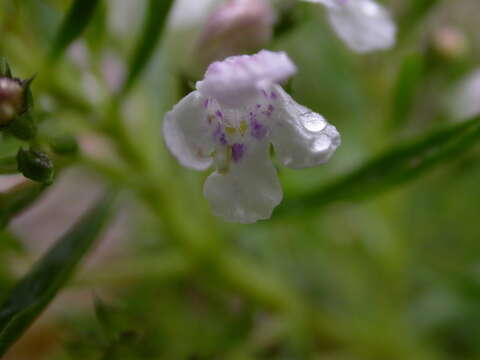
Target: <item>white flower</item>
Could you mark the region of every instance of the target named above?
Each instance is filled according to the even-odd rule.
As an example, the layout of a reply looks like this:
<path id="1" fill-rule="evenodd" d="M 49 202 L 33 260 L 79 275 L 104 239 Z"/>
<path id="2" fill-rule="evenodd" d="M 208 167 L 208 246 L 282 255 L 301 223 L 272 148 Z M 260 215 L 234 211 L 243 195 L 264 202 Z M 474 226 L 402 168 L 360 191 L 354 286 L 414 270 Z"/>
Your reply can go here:
<path id="1" fill-rule="evenodd" d="M 394 46 L 396 37 L 396 27 L 389 13 L 383 6 L 372 0 L 304 0 L 304 1 L 322 4 L 327 8 L 329 21 L 332 26 L 340 38 L 353 50 L 362 53 L 390 48 Z"/>
<path id="2" fill-rule="evenodd" d="M 278 84 L 295 73 L 296 68 L 286 54 L 263 50 L 253 56 L 235 56 L 210 65 L 203 80 L 196 83 L 196 89 L 181 100 L 165 117 L 163 132 L 167 146 L 182 165 L 198 170 L 204 170 L 213 165 L 216 171 L 207 178 L 204 187 L 204 194 L 209 201 L 214 213 L 232 222 L 250 223 L 269 218 L 273 210 L 281 201 L 282 191 L 273 165 L 269 157 L 270 142 L 272 143 L 279 161 L 285 166 L 299 168 L 315 166 L 326 162 L 340 144 L 340 136 L 335 127 L 327 123 L 323 117 L 296 103 Z"/>

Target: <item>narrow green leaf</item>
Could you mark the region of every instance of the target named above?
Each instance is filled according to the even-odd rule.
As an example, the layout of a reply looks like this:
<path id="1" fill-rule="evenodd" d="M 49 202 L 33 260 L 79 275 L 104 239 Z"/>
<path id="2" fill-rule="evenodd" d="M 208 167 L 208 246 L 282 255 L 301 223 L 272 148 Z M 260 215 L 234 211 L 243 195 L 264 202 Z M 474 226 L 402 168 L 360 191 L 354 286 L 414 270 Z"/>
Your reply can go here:
<path id="1" fill-rule="evenodd" d="M 113 195 L 108 195 L 99 201 L 95 207 L 91 210 L 66 234 L 58 240 L 46 254 L 37 263 L 32 269 L 9 293 L 0 308 L 0 356 L 2 356 L 33 322 L 47 306 L 70 278 L 79 262 L 86 254 L 100 234 L 109 217 L 113 199 Z"/>
<path id="2" fill-rule="evenodd" d="M 480 139 L 480 116 L 463 123 L 450 126 L 444 129 L 435 131 L 409 142 L 399 145 L 367 162 L 355 170 L 314 191 L 291 198 L 287 198 L 279 208 L 277 213 L 282 215 L 296 213 L 305 213 L 313 209 L 317 209 L 336 201 L 345 201 L 363 199 L 367 198 L 419 177 L 435 166 L 457 158 L 459 154 L 465 151 Z"/>
<path id="3" fill-rule="evenodd" d="M 69 10 L 56 34 L 51 50 L 49 58 L 51 62 L 52 62 L 58 59 L 72 42 L 82 33 L 92 19 L 100 0 L 74 0 L 73 4 Z"/>
<path id="4" fill-rule="evenodd" d="M 107 22 L 108 12 L 108 2 L 101 2 L 98 7 L 93 18 L 90 22 L 89 26 L 84 35 L 86 42 L 88 46 L 91 50 L 91 55 L 95 57 L 100 57 L 102 53 L 102 48 L 107 47 L 105 43 L 108 38 L 109 31 Z"/>
<path id="5" fill-rule="evenodd" d="M 405 58 L 398 75 L 393 92 L 392 121 L 393 127 L 399 127 L 405 124 L 410 114 L 415 103 L 415 100 L 418 93 L 418 89 L 421 84 L 426 72 L 425 65 L 425 61 L 423 55 L 419 53 L 415 53 Z"/>
<path id="6" fill-rule="evenodd" d="M 416 27 L 428 14 L 431 9 L 443 0 L 409 0 L 405 8 L 406 9 L 399 20 L 399 35 L 403 41 L 406 37 L 414 31 Z"/>
<path id="7" fill-rule="evenodd" d="M 6 192 L 0 194 L 0 229 L 4 228 L 14 216 L 18 214 L 32 204 L 43 192 L 46 187 L 42 184 L 30 182 L 25 182 Z"/>
<path id="8" fill-rule="evenodd" d="M 174 1 L 172 0 L 149 0 L 146 11 L 143 29 L 132 56 L 130 63 L 127 77 L 122 89 L 121 95 L 125 95 L 129 91 L 150 60 L 153 54 L 157 44 L 163 32 L 170 9 Z"/>

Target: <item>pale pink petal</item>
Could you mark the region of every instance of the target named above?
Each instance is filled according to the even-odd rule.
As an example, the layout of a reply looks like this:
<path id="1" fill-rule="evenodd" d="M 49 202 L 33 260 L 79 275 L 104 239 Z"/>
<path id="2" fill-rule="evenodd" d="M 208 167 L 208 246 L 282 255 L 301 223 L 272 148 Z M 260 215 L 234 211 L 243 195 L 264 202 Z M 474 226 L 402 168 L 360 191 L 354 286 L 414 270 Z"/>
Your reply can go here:
<path id="1" fill-rule="evenodd" d="M 197 82 L 196 87 L 201 94 L 206 97 L 211 97 L 217 100 L 221 104 L 233 107 L 237 107 L 253 101 L 258 95 L 258 90 L 263 87 L 273 84 L 283 82 L 296 72 L 295 66 L 285 52 L 274 52 L 263 50 L 258 53 L 250 56 L 246 55 L 230 57 L 220 62 L 215 62 L 210 65 L 205 75 L 204 80 Z"/>

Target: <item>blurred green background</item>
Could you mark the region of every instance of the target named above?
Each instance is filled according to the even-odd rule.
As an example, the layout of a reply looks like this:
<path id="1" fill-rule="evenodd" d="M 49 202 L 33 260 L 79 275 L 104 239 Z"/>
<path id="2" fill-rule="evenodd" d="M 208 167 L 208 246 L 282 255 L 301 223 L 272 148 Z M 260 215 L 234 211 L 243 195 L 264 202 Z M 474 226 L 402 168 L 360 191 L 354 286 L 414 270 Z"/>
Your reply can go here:
<path id="1" fill-rule="evenodd" d="M 182 168 L 164 147 L 160 129 L 163 116 L 202 75 L 206 65 L 199 62 L 194 43 L 214 3 L 192 0 L 174 4 L 164 30 L 156 40 L 143 36 L 149 13 L 154 27 L 166 17 L 166 1 L 122 0 L 100 1 L 84 31 L 55 62 L 47 58 L 73 0 L 0 0 L 0 54 L 7 58 L 15 74 L 23 78 L 37 74 L 33 87 L 41 139 L 73 135 L 80 144 L 80 155 L 55 158 L 57 178 L 30 207 L 13 218 L 0 237 L 0 294 L 3 298 L 53 242 L 108 188 L 119 189 L 113 218 L 93 251 L 52 303 L 4 357 L 9 360 L 38 359 L 276 359 L 361 360 L 480 359 L 480 236 L 479 215 L 480 152 L 478 131 L 449 135 L 448 142 L 431 136 L 441 129 L 453 129 L 467 120 L 462 103 L 461 83 L 480 64 L 479 0 L 395 0 L 382 2 L 391 10 L 399 28 L 397 47 L 391 50 L 364 55 L 353 53 L 339 40 L 326 21 L 324 8 L 313 4 L 275 1 L 279 25 L 266 48 L 287 51 L 300 70 L 287 87 L 295 100 L 324 115 L 342 133 L 342 145 L 327 165 L 298 171 L 278 167 L 285 198 L 270 220 L 251 225 L 230 225 L 212 216 L 201 189 L 206 174 Z M 132 62 L 139 70 L 138 78 L 112 105 L 111 97 Z M 0 176 L 0 184 L 5 194 L 23 178 L 19 175 Z M 153 49 L 144 68 L 132 59 L 141 46 Z M 4 136 L 0 148 L 5 154 L 18 147 L 18 141 Z M 480 103 L 480 89 L 475 100 Z"/>

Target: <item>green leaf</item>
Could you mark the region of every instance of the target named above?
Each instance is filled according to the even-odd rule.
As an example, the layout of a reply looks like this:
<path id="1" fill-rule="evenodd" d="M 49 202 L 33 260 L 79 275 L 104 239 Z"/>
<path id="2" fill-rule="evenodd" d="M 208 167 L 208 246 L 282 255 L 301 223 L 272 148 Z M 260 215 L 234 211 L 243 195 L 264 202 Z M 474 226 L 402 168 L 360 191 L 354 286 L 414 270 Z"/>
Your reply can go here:
<path id="1" fill-rule="evenodd" d="M 100 0 L 75 0 L 73 4 L 69 10 L 56 34 L 51 50 L 49 58 L 52 63 L 59 58 L 70 44 L 78 37 L 79 37 L 92 19 Z"/>
<path id="2" fill-rule="evenodd" d="M 130 62 L 127 78 L 123 86 L 121 94 L 125 95 L 131 88 L 148 63 L 152 56 L 156 47 L 157 43 L 163 32 L 170 9 L 174 1 L 172 0 L 149 0 L 145 15 L 145 19 L 142 32 L 138 41 Z"/>
<path id="3" fill-rule="evenodd" d="M 10 292 L 0 308 L 0 356 L 2 356 L 33 322 L 47 306 L 70 278 L 79 262 L 86 254 L 100 234 L 109 217 L 114 195 L 109 194 L 100 200 L 95 207 L 91 210 L 66 234 L 58 240 L 46 254 L 37 263 L 32 269 Z"/>
<path id="4" fill-rule="evenodd" d="M 419 53 L 415 53 L 405 58 L 398 75 L 393 92 L 393 100 L 392 117 L 393 127 L 399 127 L 405 124 L 410 115 L 415 102 L 419 87 L 424 79 L 424 74 L 426 73 L 425 62 L 423 55 Z"/>
<path id="5" fill-rule="evenodd" d="M 414 31 L 416 27 L 428 14 L 431 9 L 443 0 L 409 0 L 409 1 L 405 8 L 406 9 L 402 15 L 399 21 L 399 36 L 401 40 L 406 38 Z"/>
<path id="6" fill-rule="evenodd" d="M 373 196 L 399 185 L 415 179 L 422 175 L 435 166 L 457 158 L 459 154 L 465 151 L 480 139 L 480 116 L 467 121 L 441 129 L 395 147 L 365 163 L 355 170 L 316 190 L 291 198 L 287 198 L 279 208 L 277 213 L 283 215 L 297 213 L 306 213 L 314 209 L 318 209 L 333 202 L 363 199 Z"/>
<path id="7" fill-rule="evenodd" d="M 42 194 L 46 187 L 42 184 L 30 182 L 25 182 L 15 187 L 9 191 L 0 194 L 0 229 L 4 228 L 14 216 L 18 214 L 32 204 Z"/>

